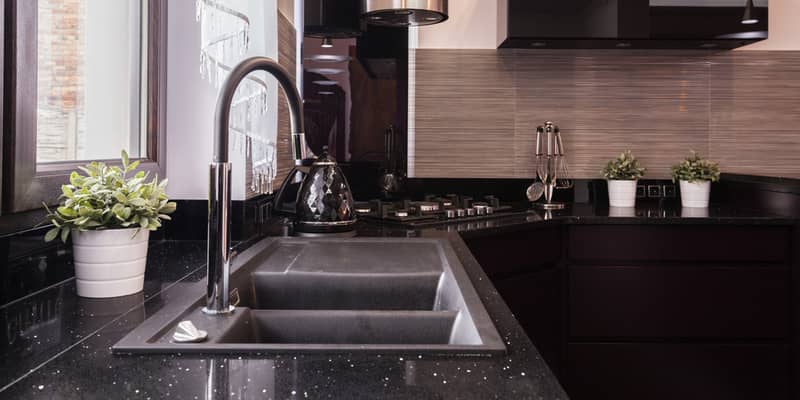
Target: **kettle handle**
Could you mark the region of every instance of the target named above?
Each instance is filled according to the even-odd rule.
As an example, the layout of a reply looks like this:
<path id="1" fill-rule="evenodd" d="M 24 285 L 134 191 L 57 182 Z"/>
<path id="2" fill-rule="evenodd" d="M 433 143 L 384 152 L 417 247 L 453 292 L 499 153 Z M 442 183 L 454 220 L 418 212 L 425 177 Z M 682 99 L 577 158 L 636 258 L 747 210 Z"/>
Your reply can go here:
<path id="1" fill-rule="evenodd" d="M 308 171 L 308 167 L 294 167 L 289 173 L 284 180 L 279 190 L 273 200 L 273 209 L 276 213 L 292 215 L 296 215 L 296 201 L 302 186 L 303 181 Z M 286 196 L 294 194 L 292 198 L 286 200 Z"/>

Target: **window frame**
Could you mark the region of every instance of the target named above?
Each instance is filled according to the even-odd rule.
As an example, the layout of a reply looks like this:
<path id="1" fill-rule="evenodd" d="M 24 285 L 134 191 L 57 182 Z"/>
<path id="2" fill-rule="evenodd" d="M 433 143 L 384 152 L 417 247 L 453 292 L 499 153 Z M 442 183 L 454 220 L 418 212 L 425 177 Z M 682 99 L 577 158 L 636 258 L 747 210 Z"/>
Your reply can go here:
<path id="1" fill-rule="evenodd" d="M 4 98 L 0 117 L 3 127 L 3 139 L 0 148 L 0 162 L 2 166 L 2 188 L 0 192 L 0 215 L 42 208 L 42 203 L 53 204 L 57 202 L 61 185 L 68 181 L 69 172 L 86 163 L 86 160 L 37 164 L 36 159 L 37 112 L 37 96 L 29 95 L 37 92 L 37 20 L 38 0 L 4 0 L 2 21 L 4 37 L 2 50 L 4 55 L 2 92 Z M 144 157 L 140 157 L 140 169 L 165 177 L 166 165 L 166 122 L 167 0 L 147 0 L 146 128 L 147 140 Z M 118 160 L 100 160 L 112 164 L 118 164 Z"/>

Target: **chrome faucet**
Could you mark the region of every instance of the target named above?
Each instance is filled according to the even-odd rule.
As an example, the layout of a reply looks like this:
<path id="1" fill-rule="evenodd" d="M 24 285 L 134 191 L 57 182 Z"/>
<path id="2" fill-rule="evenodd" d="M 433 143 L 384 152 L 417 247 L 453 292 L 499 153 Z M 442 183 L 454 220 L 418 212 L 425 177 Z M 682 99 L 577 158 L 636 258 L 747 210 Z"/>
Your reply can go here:
<path id="1" fill-rule="evenodd" d="M 244 60 L 231 71 L 224 83 L 216 106 L 213 159 L 210 165 L 209 212 L 207 244 L 208 248 L 207 265 L 207 304 L 202 310 L 205 314 L 215 315 L 231 313 L 235 307 L 230 304 L 229 292 L 230 266 L 232 255 L 230 246 L 231 172 L 231 164 L 228 159 L 229 137 L 229 121 L 234 94 L 241 81 L 252 71 L 264 71 L 274 76 L 284 91 L 289 105 L 291 133 L 291 151 L 296 165 L 301 165 L 307 154 L 303 122 L 303 105 L 299 93 L 287 71 L 272 59 L 265 57 L 253 57 Z"/>

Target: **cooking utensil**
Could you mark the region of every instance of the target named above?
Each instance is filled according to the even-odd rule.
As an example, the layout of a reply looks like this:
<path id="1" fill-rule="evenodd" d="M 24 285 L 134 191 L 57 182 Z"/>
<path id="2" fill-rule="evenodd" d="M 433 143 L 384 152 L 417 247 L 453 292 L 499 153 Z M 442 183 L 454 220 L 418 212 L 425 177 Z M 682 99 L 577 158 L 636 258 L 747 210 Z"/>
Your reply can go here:
<path id="1" fill-rule="evenodd" d="M 526 195 L 529 201 L 534 202 L 540 199 L 544 192 L 544 186 L 541 182 L 537 180 L 528 187 L 526 191 Z"/>
<path id="2" fill-rule="evenodd" d="M 560 138 L 560 130 L 550 121 L 548 121 L 542 126 L 537 127 L 536 134 L 536 152 L 537 174 L 538 178 L 542 182 L 545 201 L 544 203 L 536 203 L 537 206 L 546 209 L 561 209 L 566 206 L 562 203 L 557 203 L 552 201 L 553 193 L 558 186 L 559 174 L 566 170 L 565 157 L 563 150 L 563 144 Z M 563 175 L 562 179 L 568 178 Z"/>
<path id="3" fill-rule="evenodd" d="M 385 168 L 379 183 L 381 190 L 386 197 L 390 197 L 394 194 L 402 191 L 403 187 L 404 177 L 402 172 L 399 167 L 398 158 L 400 158 L 400 154 L 399 144 L 396 135 L 395 129 L 393 125 L 389 125 L 386 130 L 384 135 L 385 161 Z"/>
<path id="4" fill-rule="evenodd" d="M 555 136 L 555 151 L 558 157 L 557 160 L 557 170 L 556 189 L 569 189 L 573 187 L 573 182 L 569 177 L 570 175 L 562 138 L 560 130 L 558 126 L 554 126 Z"/>

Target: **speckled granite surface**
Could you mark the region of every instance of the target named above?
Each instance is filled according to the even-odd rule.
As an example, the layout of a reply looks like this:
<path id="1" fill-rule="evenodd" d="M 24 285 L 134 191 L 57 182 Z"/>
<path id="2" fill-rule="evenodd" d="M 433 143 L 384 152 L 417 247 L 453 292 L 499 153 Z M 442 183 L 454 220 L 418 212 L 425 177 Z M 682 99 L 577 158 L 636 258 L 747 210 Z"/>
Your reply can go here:
<path id="1" fill-rule="evenodd" d="M 393 355 L 274 355 L 216 356 L 180 355 L 114 356 L 109 348 L 142 321 L 171 301 L 184 295 L 181 286 L 204 278 L 204 244 L 196 242 L 162 242 L 152 244 L 144 293 L 117 299 L 93 300 L 77 298 L 72 280 L 6 307 L 2 311 L 6 318 L 6 327 L 15 332 L 14 343 L 5 348 L 0 379 L 2 399 L 60 398 L 67 399 L 102 398 L 250 399 L 321 398 L 346 399 L 372 398 L 401 399 L 472 399 L 497 398 L 566 399 L 565 393 L 456 233 L 429 231 L 422 236 L 448 236 L 507 345 L 509 353 L 503 357 L 433 357 L 417 354 Z M 37 321 L 20 330 L 15 322 L 35 315 Z M 367 228 L 363 235 L 372 235 Z M 52 307 L 49 311 L 34 311 Z"/>
<path id="2" fill-rule="evenodd" d="M 360 224 L 358 236 L 396 236 L 447 237 L 456 251 L 508 348 L 507 356 L 483 358 L 459 357 L 433 357 L 417 354 L 393 355 L 275 355 L 253 354 L 239 357 L 183 355 L 112 356 L 110 347 L 142 321 L 176 299 L 186 295 L 184 285 L 204 279 L 205 242 L 164 241 L 151 243 L 144 293 L 108 300 L 83 299 L 76 296 L 73 278 L 0 307 L 3 328 L 0 363 L 0 399 L 58 398 L 65 399 L 103 398 L 182 399 L 259 399 L 312 398 L 354 399 L 367 398 L 396 399 L 566 399 L 566 395 L 462 241 L 459 235 L 486 234 L 516 229 L 531 224 L 590 223 L 656 224 L 669 223 L 758 224 L 794 224 L 794 220 L 747 210 L 713 208 L 699 215 L 679 209 L 640 208 L 633 210 L 596 209 L 588 205 L 574 205 L 569 209 L 548 215 L 540 210 L 473 223 L 443 225 L 417 229 Z"/>

